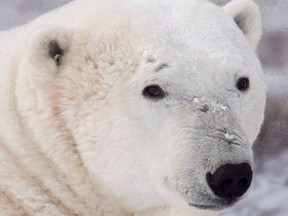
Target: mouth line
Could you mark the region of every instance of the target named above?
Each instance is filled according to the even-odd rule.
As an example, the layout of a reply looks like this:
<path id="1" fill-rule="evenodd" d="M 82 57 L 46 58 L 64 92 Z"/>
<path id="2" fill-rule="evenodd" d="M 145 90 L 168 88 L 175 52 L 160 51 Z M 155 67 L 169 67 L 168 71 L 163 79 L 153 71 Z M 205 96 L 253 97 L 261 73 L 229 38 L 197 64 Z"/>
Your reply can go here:
<path id="1" fill-rule="evenodd" d="M 198 195 L 202 197 L 206 197 L 207 201 L 210 203 L 208 204 L 200 204 L 189 202 L 186 197 L 186 202 L 190 207 L 194 207 L 203 210 L 220 211 L 222 210 L 230 207 L 234 205 L 239 199 L 233 200 L 216 200 L 210 197 L 210 195 L 206 193 L 201 192 L 199 193 L 198 191 Z M 171 189 L 170 185 L 166 183 L 167 184 L 166 186 Z M 210 201 L 210 202 L 208 201 L 209 199 Z M 187 193 L 186 194 L 187 196 Z"/>
<path id="2" fill-rule="evenodd" d="M 234 203 L 238 201 L 230 201 L 229 203 L 221 204 L 209 205 L 201 204 L 189 203 L 189 206 L 191 206 L 204 210 L 222 210 L 230 207 L 234 205 L 232 204 L 236 204 Z"/>
<path id="3" fill-rule="evenodd" d="M 209 205 L 194 204 L 190 203 L 189 203 L 189 206 L 191 206 L 195 207 L 199 209 L 206 210 L 220 210 L 226 207 L 226 206 Z"/>

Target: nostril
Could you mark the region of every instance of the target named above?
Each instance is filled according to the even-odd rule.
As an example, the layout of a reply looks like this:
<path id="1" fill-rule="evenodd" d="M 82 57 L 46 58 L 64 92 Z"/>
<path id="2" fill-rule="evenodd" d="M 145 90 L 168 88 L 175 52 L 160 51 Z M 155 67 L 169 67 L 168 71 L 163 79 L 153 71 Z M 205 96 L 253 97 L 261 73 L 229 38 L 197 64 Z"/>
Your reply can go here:
<path id="1" fill-rule="evenodd" d="M 230 200 L 241 196 L 247 191 L 250 186 L 252 179 L 252 170 L 250 165 L 246 163 L 242 163 L 244 164 L 226 164 L 218 168 L 213 174 L 209 173 L 208 172 L 206 176 L 207 182 L 214 194 L 222 198 L 230 199 Z"/>

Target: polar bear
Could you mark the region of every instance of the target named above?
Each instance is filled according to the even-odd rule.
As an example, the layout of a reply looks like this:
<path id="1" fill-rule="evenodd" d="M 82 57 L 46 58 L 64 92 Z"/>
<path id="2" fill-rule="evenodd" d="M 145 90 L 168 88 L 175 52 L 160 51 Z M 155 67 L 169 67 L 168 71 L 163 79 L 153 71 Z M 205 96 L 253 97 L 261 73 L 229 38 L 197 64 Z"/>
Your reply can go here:
<path id="1" fill-rule="evenodd" d="M 252 144 L 259 132 L 263 120 L 265 101 L 265 78 L 255 51 L 261 34 L 260 14 L 256 5 L 249 0 L 235 0 L 222 7 L 203 0 L 178 1 L 168 0 L 159 1 L 123 0 L 78 0 L 47 14 L 28 24 L 0 34 L 0 93 L 1 97 L 0 112 L 0 211 L 1 215 L 76 215 L 117 216 L 126 215 L 173 216 L 213 215 L 237 202 L 249 188 L 252 178 Z"/>

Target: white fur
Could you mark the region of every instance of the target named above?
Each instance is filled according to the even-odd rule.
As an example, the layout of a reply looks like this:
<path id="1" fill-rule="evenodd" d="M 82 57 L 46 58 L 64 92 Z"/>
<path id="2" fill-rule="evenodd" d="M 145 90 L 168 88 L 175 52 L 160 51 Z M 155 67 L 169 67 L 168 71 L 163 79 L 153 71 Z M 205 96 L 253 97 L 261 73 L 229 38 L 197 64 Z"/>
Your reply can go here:
<path id="1" fill-rule="evenodd" d="M 158 216 L 215 215 L 217 211 L 203 211 L 188 204 L 208 204 L 221 201 L 210 190 L 205 179 L 206 173 L 215 171 L 218 167 L 226 163 L 252 162 L 252 144 L 260 129 L 263 119 L 265 100 L 265 80 L 257 57 L 253 50 L 259 32 L 249 28 L 249 35 L 244 35 L 221 8 L 208 2 L 198 0 L 184 1 L 166 0 L 162 1 L 102 0 L 77 0 L 36 20 L 29 24 L 0 34 L 0 93 L 1 97 L 0 112 L 0 192 L 0 215 L 117 215 Z M 145 86 L 157 83 L 169 94 L 164 100 L 152 101 L 143 97 L 142 92 Z M 65 51 L 59 67 L 48 53 L 48 43 L 53 40 Z M 241 136 L 241 146 L 230 146 L 221 139 L 214 138 L 210 135 L 230 137 L 231 131 Z M 249 76 L 251 84 L 249 91 L 243 94 L 236 89 L 235 84 L 240 76 Z M 252 4 L 246 0 L 244 5 L 231 7 L 237 12 Z M 210 109 L 206 114 L 200 111 L 205 104 Z M 168 66 L 159 71 L 155 72 L 164 62 Z M 223 135 L 216 129 L 228 129 Z"/>
<path id="2" fill-rule="evenodd" d="M 258 7 L 253 1 L 249 0 L 232 0 L 232 1 L 225 5 L 223 8 L 235 21 L 243 32 L 247 38 L 252 47 L 255 49 L 257 48 L 258 44 L 262 34 L 262 28 L 260 11 Z"/>

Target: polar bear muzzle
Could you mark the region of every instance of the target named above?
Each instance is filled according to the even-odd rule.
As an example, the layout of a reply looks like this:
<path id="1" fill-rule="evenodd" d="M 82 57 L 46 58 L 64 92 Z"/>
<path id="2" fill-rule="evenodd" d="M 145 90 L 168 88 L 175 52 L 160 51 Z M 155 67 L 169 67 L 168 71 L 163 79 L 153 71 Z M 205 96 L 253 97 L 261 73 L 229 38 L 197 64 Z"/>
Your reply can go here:
<path id="1" fill-rule="evenodd" d="M 240 197 L 247 191 L 250 186 L 252 179 L 252 170 L 251 166 L 247 163 L 243 163 L 241 164 L 226 164 L 219 167 L 213 174 L 209 173 L 208 172 L 206 176 L 207 182 L 214 194 L 219 197 L 226 199 L 230 202 L 233 202 L 236 198 Z"/>

